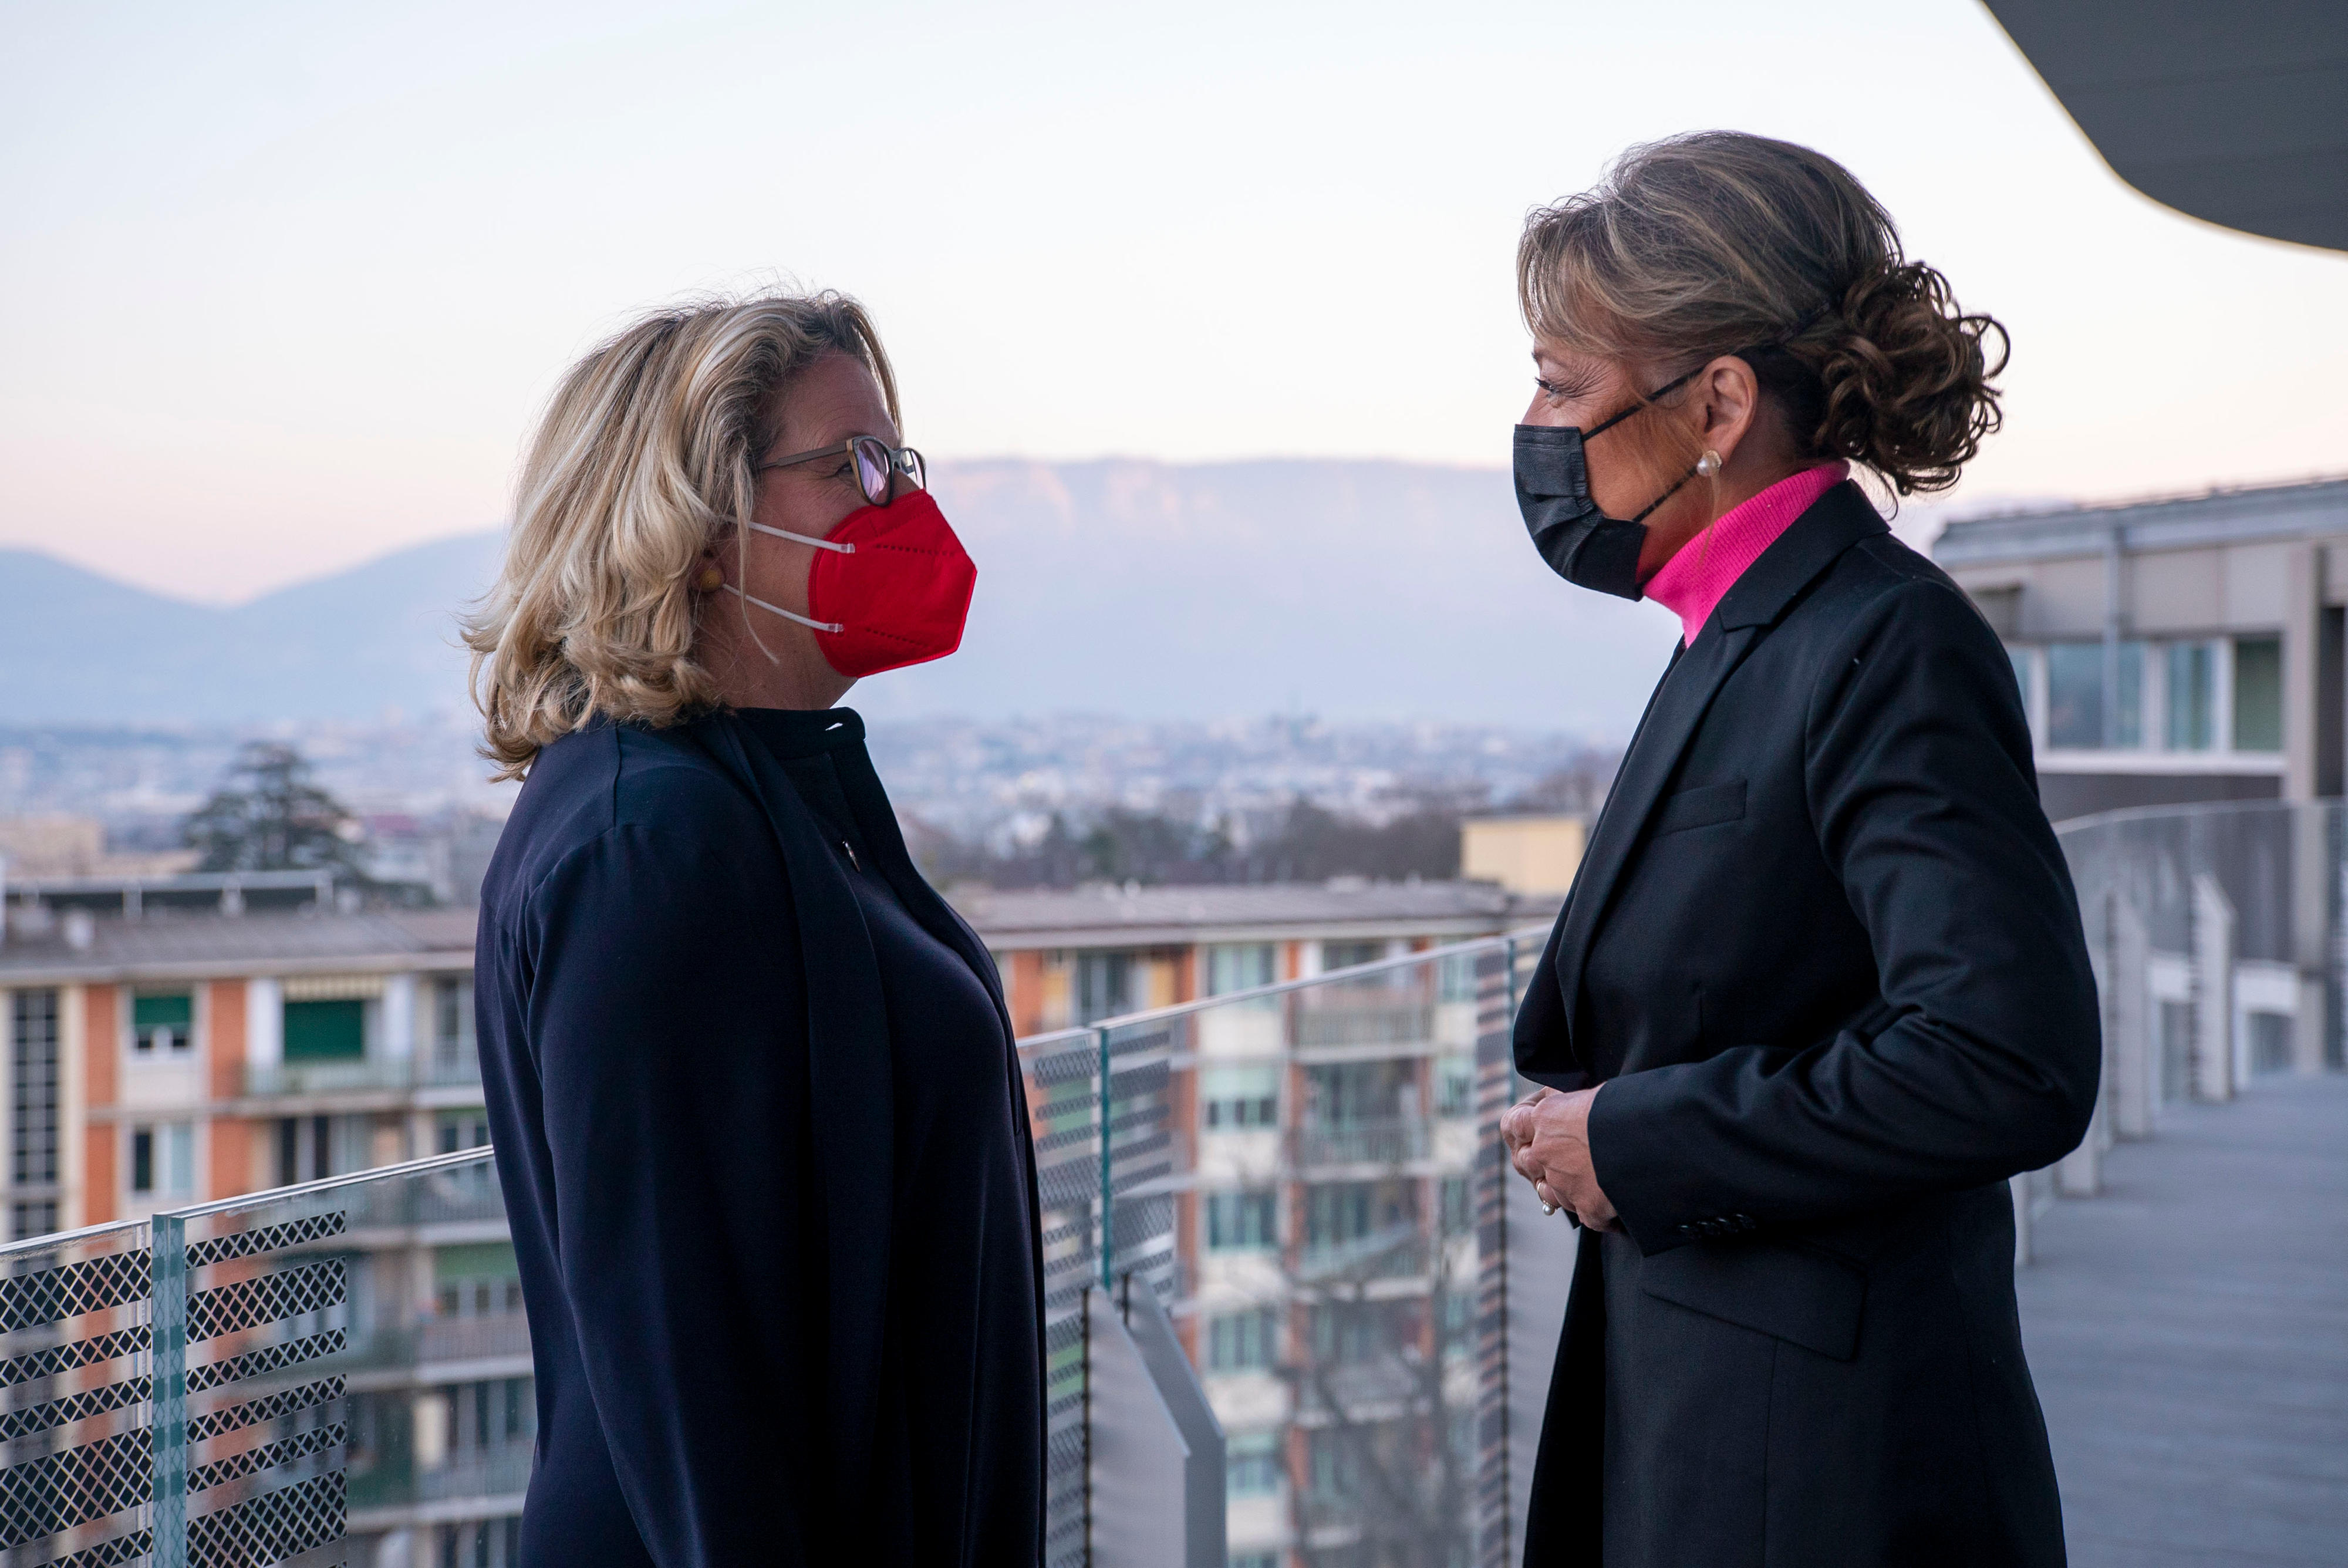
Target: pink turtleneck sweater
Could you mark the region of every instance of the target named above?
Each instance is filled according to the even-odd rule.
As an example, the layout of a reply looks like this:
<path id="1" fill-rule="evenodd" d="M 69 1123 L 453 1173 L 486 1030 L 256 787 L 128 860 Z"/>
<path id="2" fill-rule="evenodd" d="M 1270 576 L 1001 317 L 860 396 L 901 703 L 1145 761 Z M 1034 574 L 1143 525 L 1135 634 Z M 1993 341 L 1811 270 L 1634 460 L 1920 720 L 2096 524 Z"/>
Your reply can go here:
<path id="1" fill-rule="evenodd" d="M 1828 490 L 1848 477 L 1849 464 L 1839 459 L 1780 480 L 1729 511 L 1674 553 L 1643 587 L 1644 595 L 1672 610 L 1682 620 L 1684 643 L 1691 645 L 1727 590 L 1786 529 Z"/>

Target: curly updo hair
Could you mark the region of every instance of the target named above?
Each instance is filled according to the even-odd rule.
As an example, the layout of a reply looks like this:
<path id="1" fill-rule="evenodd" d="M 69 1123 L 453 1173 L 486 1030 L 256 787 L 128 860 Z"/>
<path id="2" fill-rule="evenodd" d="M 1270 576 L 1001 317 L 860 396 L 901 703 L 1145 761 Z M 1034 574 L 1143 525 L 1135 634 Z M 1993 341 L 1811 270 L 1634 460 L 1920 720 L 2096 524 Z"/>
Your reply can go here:
<path id="1" fill-rule="evenodd" d="M 1529 215 L 1517 256 L 1520 307 L 1535 335 L 1609 359 L 1691 367 L 1725 355 L 1745 358 L 1812 458 L 1843 458 L 1879 474 L 1902 495 L 1947 490 L 2002 419 L 1994 379 L 2010 356 L 2005 330 L 1991 316 L 1961 311 L 1942 273 L 1905 257 L 1891 217 L 1841 164 L 1797 144 L 1736 132 L 1708 130 L 1629 149 L 1595 189 Z"/>

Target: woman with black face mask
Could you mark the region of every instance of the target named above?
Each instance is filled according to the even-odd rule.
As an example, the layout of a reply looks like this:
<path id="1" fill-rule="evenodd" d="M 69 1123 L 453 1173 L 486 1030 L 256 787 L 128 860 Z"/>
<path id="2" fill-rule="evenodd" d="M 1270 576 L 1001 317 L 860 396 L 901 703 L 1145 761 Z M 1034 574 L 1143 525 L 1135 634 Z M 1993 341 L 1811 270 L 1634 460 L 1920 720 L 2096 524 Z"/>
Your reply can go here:
<path id="1" fill-rule="evenodd" d="M 1891 537 L 1853 468 L 1904 494 L 1946 488 L 1998 421 L 1989 317 L 1961 313 L 1937 271 L 1903 258 L 1890 219 L 1844 169 L 1806 148 L 1710 132 L 1632 150 L 1599 189 L 1533 215 L 1519 250 L 1520 300 L 1534 335 L 1538 389 L 1516 438 L 1516 480 L 1527 526 L 1548 565 L 1577 585 L 1666 605 L 1685 636 L 1649 704 L 1515 1026 L 1518 1068 L 1541 1088 L 1503 1120 L 1514 1168 L 1583 1228 L 1536 1471 L 1525 1561 L 1612 1567 L 2059 1564 L 2065 1556 L 2056 1478 L 2018 1334 L 2008 1178 L 2067 1153 L 2088 1127 L 2101 1064 L 2096 999 L 2072 885 L 2036 794 L 2028 727 L 1999 638 L 1947 576 Z"/>

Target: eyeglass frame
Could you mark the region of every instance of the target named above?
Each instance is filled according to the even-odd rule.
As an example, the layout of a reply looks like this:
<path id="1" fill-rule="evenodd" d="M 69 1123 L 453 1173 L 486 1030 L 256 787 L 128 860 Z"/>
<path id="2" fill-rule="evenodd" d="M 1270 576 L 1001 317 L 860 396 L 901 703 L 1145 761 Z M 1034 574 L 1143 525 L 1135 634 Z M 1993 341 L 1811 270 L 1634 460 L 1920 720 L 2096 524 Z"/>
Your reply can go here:
<path id="1" fill-rule="evenodd" d="M 753 474 L 792 466 L 834 455 L 845 456 L 852 464 L 856 462 L 856 447 L 867 441 L 880 448 L 887 457 L 887 484 L 885 495 L 876 498 L 863 484 L 861 466 L 858 471 L 858 488 L 869 504 L 885 508 L 896 499 L 895 479 L 901 472 L 911 480 L 916 489 L 926 492 L 926 462 L 920 452 L 911 447 L 891 447 L 876 436 L 861 435 L 845 438 L 841 442 L 771 460 L 754 466 Z"/>

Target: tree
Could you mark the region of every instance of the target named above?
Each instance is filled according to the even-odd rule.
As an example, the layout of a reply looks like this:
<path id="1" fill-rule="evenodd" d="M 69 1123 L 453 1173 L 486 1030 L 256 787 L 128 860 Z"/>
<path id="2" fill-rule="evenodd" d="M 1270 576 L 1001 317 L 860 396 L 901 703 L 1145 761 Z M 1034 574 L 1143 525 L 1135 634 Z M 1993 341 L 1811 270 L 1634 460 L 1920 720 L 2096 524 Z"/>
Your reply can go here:
<path id="1" fill-rule="evenodd" d="M 245 745 L 221 788 L 181 824 L 182 843 L 202 851 L 199 870 L 207 872 L 275 871 L 332 872 L 337 880 L 364 883 L 367 879 L 360 865 L 355 819 L 337 799 L 312 781 L 310 766 L 294 748 L 271 741 Z"/>

